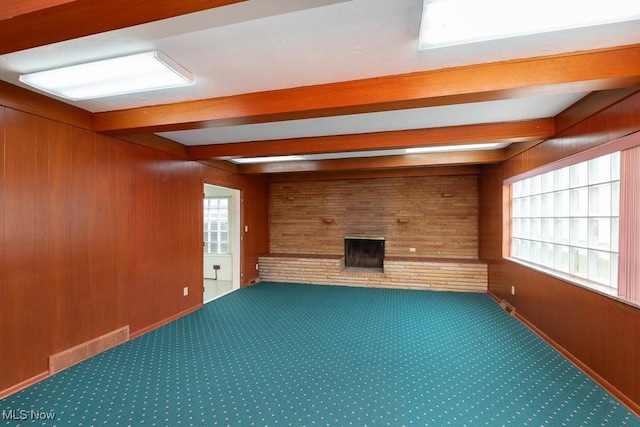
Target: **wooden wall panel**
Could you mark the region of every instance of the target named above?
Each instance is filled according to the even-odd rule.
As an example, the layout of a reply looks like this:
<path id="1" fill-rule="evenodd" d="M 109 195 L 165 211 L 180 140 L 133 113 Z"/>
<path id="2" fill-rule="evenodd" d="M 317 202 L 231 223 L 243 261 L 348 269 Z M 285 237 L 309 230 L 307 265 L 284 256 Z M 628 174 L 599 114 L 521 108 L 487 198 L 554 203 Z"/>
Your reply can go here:
<path id="1" fill-rule="evenodd" d="M 97 162 L 97 175 L 96 192 L 101 200 L 109 200 L 109 204 L 99 204 L 104 223 L 96 224 L 99 242 L 104 242 L 100 249 L 99 257 L 103 263 L 100 269 L 99 275 L 105 282 L 102 287 L 109 292 L 110 300 L 114 306 L 110 307 L 110 312 L 114 316 L 113 323 L 117 325 L 128 325 L 127 316 L 128 299 L 127 295 L 129 272 L 129 262 L 123 262 L 123 254 L 128 254 L 129 229 L 130 174 L 130 165 L 131 159 L 130 144 L 100 135 L 96 135 L 97 153 L 98 157 L 108 159 L 108 162 Z"/>
<path id="2" fill-rule="evenodd" d="M 640 130 L 640 93 L 636 93 L 577 123 L 552 139 L 546 141 L 498 166 L 485 167 L 480 179 L 480 212 L 479 216 L 480 258 L 489 263 L 489 291 L 499 298 L 509 301 L 521 316 L 600 376 L 622 394 L 622 398 L 637 412 L 640 408 L 640 309 L 620 302 L 590 290 L 574 285 L 501 258 L 502 224 L 503 204 L 508 202 L 502 195 L 503 179 L 519 174 Z M 515 295 L 511 295 L 511 285 L 516 287 Z"/>
<path id="3" fill-rule="evenodd" d="M 7 369 L 0 378 L 0 390 L 38 375 L 47 370 L 48 356 L 94 338 L 126 324 L 123 293 L 126 285 L 126 268 L 120 257 L 126 253 L 127 245 L 128 209 L 121 210 L 123 197 L 128 199 L 128 172 L 123 171 L 123 143 L 118 144 L 85 130 L 7 109 L 6 136 L 3 153 L 6 153 L 2 203 L 3 237 L 0 247 L 5 254 L 3 268 L 3 306 L 1 332 L 16 345 L 2 347 Z"/>
<path id="4" fill-rule="evenodd" d="M 575 125 L 546 141 L 504 162 L 505 179 L 535 168 L 570 156 L 640 130 L 640 92 L 636 92 L 626 98 L 604 109 L 597 114 L 579 122 Z"/>
<path id="5" fill-rule="evenodd" d="M 69 221 L 67 230 L 72 241 L 70 262 L 69 266 L 71 280 L 66 290 L 66 318 L 70 317 L 81 321 L 70 329 L 70 342 L 83 342 L 93 338 L 92 333 L 100 329 L 100 315 L 104 312 L 97 306 L 105 303 L 102 307 L 112 304 L 108 301 L 100 301 L 96 281 L 95 268 L 99 259 L 93 259 L 97 249 L 92 223 L 95 213 L 97 201 L 95 197 L 95 164 L 97 160 L 95 152 L 95 136 L 89 132 L 83 132 L 76 128 L 72 128 L 69 146 L 71 156 L 70 167 L 66 175 L 66 186 L 71 189 L 71 198 L 72 214 Z M 87 310 L 88 306 L 93 309 Z"/>
<path id="6" fill-rule="evenodd" d="M 160 265 L 156 264 L 160 252 L 166 249 L 157 247 L 166 230 L 159 230 L 160 188 L 158 177 L 160 170 L 153 150 L 142 147 L 132 147 L 132 184 L 130 198 L 130 236 L 128 261 L 130 266 L 129 287 L 129 300 L 128 313 L 130 328 L 132 332 L 149 326 L 163 319 L 160 315 L 164 310 L 158 307 L 165 298 L 166 288 L 163 275 L 159 274 Z"/>
<path id="7" fill-rule="evenodd" d="M 5 209 L 5 175 L 4 171 L 5 161 L 5 120 L 6 108 L 0 105 L 0 302 L 3 306 L 8 303 L 8 296 L 5 292 L 7 277 L 6 273 L 7 269 L 5 262 L 4 251 L 5 243 L 5 229 L 4 225 Z M 9 355 L 10 346 L 6 345 L 0 345 L 0 366 L 9 366 L 11 359 Z M 8 316 L 3 315 L 0 311 L 0 333 L 8 331 L 9 327 L 9 321 Z M 3 386 L 9 385 L 8 379 L 0 379 L 0 389 L 4 388 Z"/>
<path id="8" fill-rule="evenodd" d="M 189 285 L 190 289 L 188 296 L 181 299 L 182 303 L 181 310 L 187 310 L 203 301 L 202 282 L 203 278 L 202 223 L 202 181 L 199 163 L 181 161 L 179 165 L 180 171 L 178 179 L 180 192 L 178 203 L 184 207 L 180 212 L 180 228 L 184 236 L 189 238 L 182 238 L 180 242 L 182 255 L 179 261 L 179 267 L 182 272 L 183 287 Z"/>
<path id="9" fill-rule="evenodd" d="M 259 256 L 269 252 L 269 238 L 268 203 L 269 192 L 265 177 L 247 177 L 243 179 L 242 206 L 242 212 L 243 224 L 248 226 L 248 232 L 244 232 L 244 227 L 242 230 L 244 239 L 243 244 L 243 257 L 242 268 L 245 284 L 249 284 L 259 278 L 259 273 L 256 269 L 259 260 Z"/>
<path id="10" fill-rule="evenodd" d="M 257 256 L 268 251 L 266 181 L 264 177 L 247 177 L 184 159 L 177 155 L 97 134 L 77 126 L 44 118 L 0 105 L 0 295 L 2 303 L 0 314 L 0 335 L 7 344 L 0 347 L 0 393 L 47 372 L 49 356 L 83 343 L 126 325 L 133 334 L 143 332 L 202 304 L 202 187 L 204 181 L 240 189 L 243 195 L 243 222 L 251 226 L 243 242 L 243 270 L 247 271 L 244 285 L 256 279 Z M 184 285 L 189 287 L 189 296 L 183 297 Z M 20 100 L 13 97 L 12 105 Z"/>
<path id="11" fill-rule="evenodd" d="M 479 210 L 478 227 L 480 239 L 479 240 L 479 258 L 486 261 L 491 260 L 500 260 L 502 257 L 502 235 L 503 213 L 502 193 L 499 191 L 502 187 L 503 179 L 503 169 L 501 165 L 495 166 L 485 166 L 483 174 L 479 180 Z"/>
<path id="12" fill-rule="evenodd" d="M 509 261 L 489 263 L 489 290 L 500 299 L 505 299 L 516 307 L 517 312 L 587 366 L 640 406 L 640 372 L 637 367 L 640 356 L 640 310 L 591 291 L 538 272 Z M 516 286 L 516 295 L 509 294 L 511 285 Z"/>
<path id="13" fill-rule="evenodd" d="M 38 247 L 38 202 L 38 193 L 34 190 L 39 182 L 37 175 L 36 160 L 39 154 L 38 150 L 41 146 L 38 142 L 39 119 L 7 109 L 5 128 L 5 156 L 4 160 L 5 176 L 3 191 L 4 203 L 4 258 L 5 262 L 4 297 L 12 303 L 3 303 L 2 313 L 9 328 L 2 336 L 7 348 L 9 362 L 2 378 L 4 385 L 9 385 L 7 381 L 34 376 L 47 368 L 45 362 L 22 356 L 20 343 L 28 343 L 35 353 L 42 353 L 47 347 L 47 337 L 41 329 L 42 324 L 41 310 L 46 311 L 46 307 L 39 305 L 41 298 L 39 292 L 42 285 L 34 255 L 42 253 Z M 23 159 L 28 159 L 28 165 L 23 164 Z"/>
<path id="14" fill-rule="evenodd" d="M 49 240 L 50 254 L 49 258 L 50 284 L 54 296 L 52 300 L 52 323 L 50 333 L 53 337 L 54 343 L 51 354 L 56 353 L 68 348 L 68 343 L 72 342 L 72 331 L 73 325 L 67 320 L 68 316 L 67 312 L 69 304 L 67 300 L 67 293 L 72 292 L 72 259 L 73 255 L 72 222 L 74 212 L 72 187 L 68 185 L 70 179 L 68 175 L 71 167 L 71 148 L 68 142 L 72 137 L 72 126 L 51 123 L 51 140 L 49 160 L 50 164 L 48 194 L 48 198 L 51 204 L 49 214 L 50 221 Z"/>

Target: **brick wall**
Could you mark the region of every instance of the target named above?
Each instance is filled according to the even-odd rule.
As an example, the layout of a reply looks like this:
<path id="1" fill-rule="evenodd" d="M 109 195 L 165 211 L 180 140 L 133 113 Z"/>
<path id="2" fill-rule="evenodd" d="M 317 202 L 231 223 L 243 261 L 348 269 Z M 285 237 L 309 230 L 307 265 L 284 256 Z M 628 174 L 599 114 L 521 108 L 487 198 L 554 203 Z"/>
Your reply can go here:
<path id="1" fill-rule="evenodd" d="M 477 176 L 473 175 L 458 176 L 439 176 L 322 181 L 270 183 L 270 253 L 325 254 L 335 255 L 344 253 L 344 236 L 384 236 L 386 256 L 477 259 L 478 249 L 478 195 Z"/>

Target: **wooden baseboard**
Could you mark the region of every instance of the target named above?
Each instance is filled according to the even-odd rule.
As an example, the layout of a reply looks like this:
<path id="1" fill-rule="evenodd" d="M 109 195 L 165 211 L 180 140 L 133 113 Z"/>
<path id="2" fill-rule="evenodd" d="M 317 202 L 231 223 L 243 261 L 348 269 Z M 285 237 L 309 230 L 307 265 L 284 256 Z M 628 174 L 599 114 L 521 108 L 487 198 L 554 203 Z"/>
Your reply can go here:
<path id="1" fill-rule="evenodd" d="M 6 389 L 0 391 L 0 399 L 3 399 L 26 388 L 43 380 L 49 377 L 49 372 L 45 371 L 35 376 L 17 384 Z"/>
<path id="2" fill-rule="evenodd" d="M 59 371 L 101 352 L 134 338 L 168 323 L 192 312 L 202 307 L 202 303 L 199 304 L 142 329 L 129 334 L 129 325 L 54 355 L 50 356 L 49 361 L 49 371 L 44 372 L 8 388 L 0 391 L 0 399 L 5 398 L 47 378 Z"/>
<path id="3" fill-rule="evenodd" d="M 532 331 L 550 345 L 594 381 L 623 403 L 626 407 L 640 417 L 640 405 L 631 399 L 581 361 L 557 342 L 552 339 L 532 323 L 530 322 L 519 313 L 514 311 L 514 316 Z M 486 293 L 499 303 L 502 301 L 495 295 L 489 291 Z"/>
<path id="4" fill-rule="evenodd" d="M 130 333 L 129 338 L 133 339 L 145 334 L 146 333 L 158 328 L 175 320 L 197 310 L 204 305 L 200 303 L 197 305 L 182 311 L 160 321 L 156 322 L 151 325 Z"/>

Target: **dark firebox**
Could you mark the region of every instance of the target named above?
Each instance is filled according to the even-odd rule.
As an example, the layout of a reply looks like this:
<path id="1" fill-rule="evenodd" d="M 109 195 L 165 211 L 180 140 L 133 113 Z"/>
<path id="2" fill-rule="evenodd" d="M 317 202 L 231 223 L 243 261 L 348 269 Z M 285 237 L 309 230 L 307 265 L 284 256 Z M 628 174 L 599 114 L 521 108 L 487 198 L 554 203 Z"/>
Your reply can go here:
<path id="1" fill-rule="evenodd" d="M 385 249 L 385 243 L 384 239 L 380 238 L 352 237 L 345 237 L 345 267 L 354 267 L 365 268 L 382 269 L 383 265 Z"/>

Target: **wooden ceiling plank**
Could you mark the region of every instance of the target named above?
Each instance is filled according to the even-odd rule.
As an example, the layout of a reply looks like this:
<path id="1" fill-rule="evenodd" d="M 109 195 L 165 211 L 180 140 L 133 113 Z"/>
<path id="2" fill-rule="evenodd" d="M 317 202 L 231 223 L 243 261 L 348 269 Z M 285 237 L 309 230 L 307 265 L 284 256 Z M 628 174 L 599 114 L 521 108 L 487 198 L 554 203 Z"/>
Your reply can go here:
<path id="1" fill-rule="evenodd" d="M 313 137 L 250 142 L 193 146 L 187 148 L 189 159 L 196 160 L 210 158 L 224 158 L 286 155 L 291 154 L 309 154 L 362 151 L 388 149 L 397 149 L 435 145 L 445 145 L 461 143 L 502 142 L 518 142 L 545 139 L 554 135 L 554 118 L 544 118 L 514 122 L 492 123 L 397 131 L 344 135 Z"/>
<path id="2" fill-rule="evenodd" d="M 113 30 L 120 29 L 240 2 L 245 0 L 116 0 L 28 0 L 0 12 L 0 55 Z"/>
<path id="3" fill-rule="evenodd" d="M 266 174 L 277 173 L 345 171 L 352 170 L 370 170 L 394 168 L 410 168 L 430 166 L 451 166 L 484 164 L 505 161 L 504 149 L 498 150 L 490 150 L 421 154 L 403 155 L 378 157 L 356 158 L 315 161 L 297 161 L 238 165 L 239 174 Z"/>
<path id="4" fill-rule="evenodd" d="M 640 86 L 640 44 L 613 48 L 466 66 L 350 81 L 237 95 L 225 97 L 98 113 L 94 117 L 94 128 L 100 132 L 119 134 L 185 130 L 209 127 L 259 123 L 384 111 L 506 99 L 528 96 L 589 91 Z"/>

